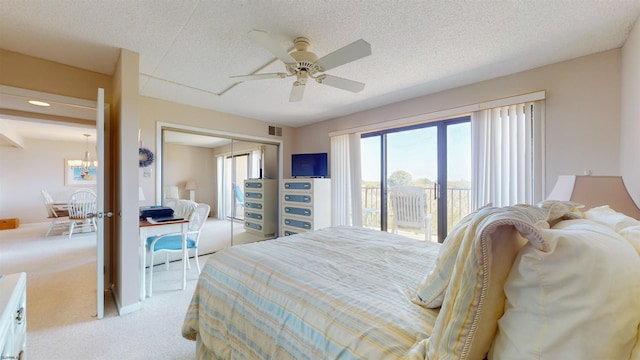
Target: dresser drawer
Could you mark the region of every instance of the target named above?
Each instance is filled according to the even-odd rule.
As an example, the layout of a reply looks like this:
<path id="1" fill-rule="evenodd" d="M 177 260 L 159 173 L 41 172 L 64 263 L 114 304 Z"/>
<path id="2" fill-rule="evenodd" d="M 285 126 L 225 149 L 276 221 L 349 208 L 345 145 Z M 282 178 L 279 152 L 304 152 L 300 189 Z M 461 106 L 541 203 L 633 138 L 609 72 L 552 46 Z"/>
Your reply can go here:
<path id="1" fill-rule="evenodd" d="M 263 184 L 262 182 L 254 181 L 256 182 L 252 181 L 247 180 L 246 182 L 245 180 L 245 189 L 261 189 L 263 188 Z"/>
<path id="2" fill-rule="evenodd" d="M 285 206 L 284 208 L 284 212 L 285 214 L 296 215 L 306 217 L 312 217 L 312 212 L 311 208 L 306 208 L 289 206 Z"/>
<path id="3" fill-rule="evenodd" d="M 286 226 L 303 229 L 307 230 L 311 230 L 313 227 L 312 223 L 308 221 L 294 219 L 288 218 L 284 218 L 284 223 Z"/>
<path id="4" fill-rule="evenodd" d="M 306 232 L 306 231 L 298 229 L 296 229 L 284 228 L 282 234 L 283 232 L 283 236 L 288 236 L 297 234 Z"/>
<path id="5" fill-rule="evenodd" d="M 260 220 L 264 219 L 263 218 L 263 216 L 261 213 L 257 213 L 246 211 L 245 214 L 245 219 Z"/>
<path id="6" fill-rule="evenodd" d="M 285 194 L 284 197 L 284 201 L 289 202 L 302 203 L 307 204 L 311 204 L 313 198 L 309 195 L 288 194 Z"/>
<path id="7" fill-rule="evenodd" d="M 312 188 L 312 182 L 310 181 L 301 181 L 289 182 L 285 181 L 283 187 L 284 185 L 284 189 L 289 190 L 311 190 Z"/>
<path id="8" fill-rule="evenodd" d="M 245 201 L 244 207 L 248 209 L 261 210 L 263 209 L 263 205 L 262 203 L 248 202 Z"/>
<path id="9" fill-rule="evenodd" d="M 245 198 L 248 199 L 254 199 L 258 200 L 263 199 L 264 196 L 263 193 L 259 192 L 247 191 L 245 194 Z"/>
<path id="10" fill-rule="evenodd" d="M 246 229 L 249 229 L 258 231 L 262 231 L 263 227 L 262 224 L 256 223 L 250 221 L 246 221 L 245 219 L 245 224 L 244 224 Z"/>

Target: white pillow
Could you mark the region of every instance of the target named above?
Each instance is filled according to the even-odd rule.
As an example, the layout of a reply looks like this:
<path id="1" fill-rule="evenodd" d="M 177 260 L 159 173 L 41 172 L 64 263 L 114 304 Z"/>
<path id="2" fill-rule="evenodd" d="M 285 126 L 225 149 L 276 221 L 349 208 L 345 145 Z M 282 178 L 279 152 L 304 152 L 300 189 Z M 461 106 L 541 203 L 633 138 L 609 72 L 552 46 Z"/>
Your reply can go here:
<path id="1" fill-rule="evenodd" d="M 595 359 L 629 359 L 636 340 L 640 318 L 640 258 L 627 241 L 609 228 L 585 219 L 562 221 L 552 228 L 540 230 L 541 235 L 549 243 L 550 249 L 547 253 L 536 249 L 530 244 L 525 245 L 516 259 L 505 284 L 505 312 L 498 324 L 498 331 L 489 354 L 489 359 Z"/>
<path id="2" fill-rule="evenodd" d="M 635 249 L 640 256 L 640 225 L 634 226 L 627 227 L 619 231 L 618 233 L 630 243 Z"/>
<path id="3" fill-rule="evenodd" d="M 584 217 L 586 218 L 608 226 L 617 232 L 625 228 L 632 226 L 640 226 L 640 221 L 612 209 L 608 205 L 592 208 L 584 212 Z"/>

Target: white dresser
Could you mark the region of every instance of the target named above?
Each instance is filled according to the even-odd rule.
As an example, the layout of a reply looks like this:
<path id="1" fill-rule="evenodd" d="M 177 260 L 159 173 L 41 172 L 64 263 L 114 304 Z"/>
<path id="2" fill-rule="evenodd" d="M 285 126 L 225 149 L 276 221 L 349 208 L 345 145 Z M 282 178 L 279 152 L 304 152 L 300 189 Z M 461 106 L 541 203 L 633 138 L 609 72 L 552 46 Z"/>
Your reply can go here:
<path id="1" fill-rule="evenodd" d="M 2 311 L 0 319 L 0 359 L 26 359 L 26 324 L 27 320 L 26 315 L 26 272 L 7 275 L 0 277 L 0 311 Z"/>
<path id="2" fill-rule="evenodd" d="M 281 192 L 282 196 L 281 206 L 282 208 L 282 224 L 281 235 L 286 236 L 310 231 L 331 226 L 331 180 L 324 178 L 309 178 L 305 179 L 291 179 L 283 180 Z"/>
<path id="3" fill-rule="evenodd" d="M 244 227 L 247 232 L 265 238 L 273 238 L 277 236 L 278 232 L 277 180 L 271 179 L 254 179 L 244 181 Z"/>

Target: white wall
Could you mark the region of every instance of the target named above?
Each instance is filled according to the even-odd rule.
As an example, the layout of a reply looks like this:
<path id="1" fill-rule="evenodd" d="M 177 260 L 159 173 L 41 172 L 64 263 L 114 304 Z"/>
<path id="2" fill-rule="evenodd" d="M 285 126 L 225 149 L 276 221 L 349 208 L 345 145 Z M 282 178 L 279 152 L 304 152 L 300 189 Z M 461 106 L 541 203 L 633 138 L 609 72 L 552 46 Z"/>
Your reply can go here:
<path id="1" fill-rule="evenodd" d="M 79 142 L 65 142 L 31 139 L 25 139 L 25 148 L 5 147 L 0 147 L 0 218 L 19 218 L 20 224 L 29 223 L 44 222 L 48 221 L 41 193 L 42 188 L 47 190 L 54 200 L 66 201 L 73 191 L 77 190 L 81 186 L 65 186 L 65 159 L 83 159 L 86 144 L 82 138 Z M 89 149 L 95 149 L 95 143 L 89 143 Z"/>
<path id="2" fill-rule="evenodd" d="M 550 191 L 559 174 L 580 174 L 589 169 L 596 175 L 620 175 L 620 104 L 621 82 L 621 48 L 603 52 L 527 71 L 384 106 L 296 129 L 294 152 L 330 151 L 329 132 L 348 129 L 370 124 L 379 124 L 383 128 L 386 121 L 410 117 L 516 95 L 546 90 L 546 193 Z"/>
<path id="3" fill-rule="evenodd" d="M 622 50 L 622 87 L 621 110 L 621 140 L 620 144 L 621 152 L 621 168 L 624 181 L 629 192 L 636 203 L 640 205 L 640 21 L 637 21 Z"/>

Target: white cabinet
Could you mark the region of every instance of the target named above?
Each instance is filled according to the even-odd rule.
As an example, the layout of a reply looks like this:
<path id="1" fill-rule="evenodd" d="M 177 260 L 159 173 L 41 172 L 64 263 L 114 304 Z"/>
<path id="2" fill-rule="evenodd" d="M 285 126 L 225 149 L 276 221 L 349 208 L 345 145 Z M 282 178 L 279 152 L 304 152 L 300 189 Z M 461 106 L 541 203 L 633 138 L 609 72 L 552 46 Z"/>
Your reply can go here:
<path id="1" fill-rule="evenodd" d="M 247 232 L 265 238 L 273 238 L 277 236 L 278 230 L 277 180 L 271 179 L 254 179 L 244 181 L 244 227 Z"/>
<path id="2" fill-rule="evenodd" d="M 0 276 L 0 347 L 1 359 L 25 359 L 26 341 L 26 272 Z"/>
<path id="3" fill-rule="evenodd" d="M 308 179 L 293 179 L 283 180 L 282 189 L 281 188 L 282 198 L 281 204 L 282 210 L 281 218 L 282 222 L 281 236 L 284 236 L 316 230 L 322 228 L 331 226 L 331 180 L 323 178 L 310 178 Z"/>

